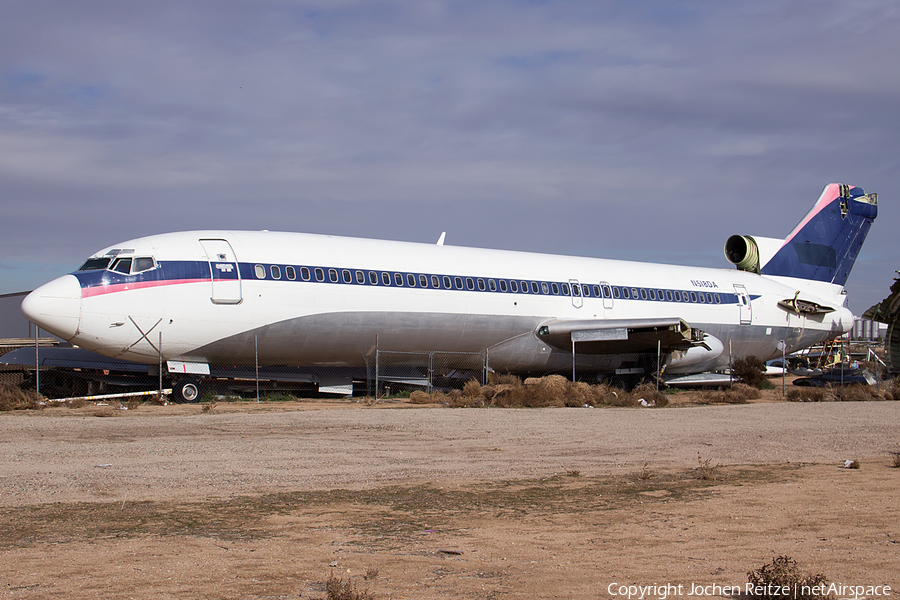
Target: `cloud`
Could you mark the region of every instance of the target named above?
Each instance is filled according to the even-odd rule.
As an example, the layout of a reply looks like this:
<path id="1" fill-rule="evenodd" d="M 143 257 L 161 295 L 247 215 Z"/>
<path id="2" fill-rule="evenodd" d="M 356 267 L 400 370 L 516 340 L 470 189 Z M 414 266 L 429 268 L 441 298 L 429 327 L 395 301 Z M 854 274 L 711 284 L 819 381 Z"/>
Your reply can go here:
<path id="1" fill-rule="evenodd" d="M 52 250 L 81 254 L 124 238 L 173 229 L 246 226 L 428 240 L 446 228 L 452 243 L 665 260 L 677 255 L 697 265 L 724 266 L 719 247 L 732 232 L 784 236 L 830 180 L 858 184 L 890 200 L 897 153 L 898 8 L 891 2 L 756 2 L 748 4 L 641 2 L 284 2 L 276 0 L 141 4 L 106 1 L 14 3 L 0 25 L 0 188 L 4 193 L 3 256 L 29 256 L 57 264 Z M 883 210 L 867 244 L 877 256 L 889 256 L 895 217 Z M 887 258 L 866 276 L 867 287 L 888 286 L 894 266 Z"/>

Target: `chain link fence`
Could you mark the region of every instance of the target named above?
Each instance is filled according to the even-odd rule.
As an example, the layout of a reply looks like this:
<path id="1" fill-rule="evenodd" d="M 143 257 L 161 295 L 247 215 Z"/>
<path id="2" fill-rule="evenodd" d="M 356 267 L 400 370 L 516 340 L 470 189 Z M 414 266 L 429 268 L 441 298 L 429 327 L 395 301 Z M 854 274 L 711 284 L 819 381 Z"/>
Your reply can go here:
<path id="1" fill-rule="evenodd" d="M 0 353 L 0 383 L 35 390 L 50 399 L 85 398 L 91 400 L 125 398 L 142 394 L 171 394 L 174 400 L 192 402 L 217 399 L 235 399 L 280 400 L 294 398 L 339 397 L 370 397 L 379 398 L 421 390 L 428 392 L 460 389 L 471 378 L 485 385 L 490 369 L 487 352 L 475 353 L 433 351 L 405 352 L 376 349 L 351 361 L 318 361 L 286 351 L 283 344 L 268 344 L 258 336 L 250 336 L 244 347 L 235 349 L 234 358 L 226 354 L 205 363 L 167 358 L 179 356 L 184 349 L 167 346 L 161 336 L 144 338 L 146 360 L 142 362 L 119 360 L 63 344 L 52 338 L 37 338 L 26 346 L 24 340 L 5 346 Z"/>

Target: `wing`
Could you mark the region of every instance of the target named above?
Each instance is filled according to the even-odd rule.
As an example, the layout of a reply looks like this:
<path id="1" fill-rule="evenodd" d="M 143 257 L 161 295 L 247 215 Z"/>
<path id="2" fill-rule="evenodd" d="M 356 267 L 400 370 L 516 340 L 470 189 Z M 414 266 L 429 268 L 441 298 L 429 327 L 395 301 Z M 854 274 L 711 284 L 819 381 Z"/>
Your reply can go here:
<path id="1" fill-rule="evenodd" d="M 577 353 L 600 354 L 619 354 L 654 351 L 659 347 L 663 353 L 678 350 L 687 350 L 695 346 L 709 347 L 703 342 L 704 332 L 690 327 L 683 319 L 677 317 L 663 318 L 608 320 L 551 320 L 540 325 L 537 331 L 538 337 L 547 344 L 561 350 L 572 351 L 573 344 L 577 344 Z"/>

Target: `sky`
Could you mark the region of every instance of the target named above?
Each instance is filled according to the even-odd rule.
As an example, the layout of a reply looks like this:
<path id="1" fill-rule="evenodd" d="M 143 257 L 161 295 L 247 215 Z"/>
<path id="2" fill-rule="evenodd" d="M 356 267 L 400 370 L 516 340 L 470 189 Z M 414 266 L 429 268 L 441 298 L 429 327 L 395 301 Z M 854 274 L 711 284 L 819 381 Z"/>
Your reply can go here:
<path id="1" fill-rule="evenodd" d="M 900 264 L 898 257 L 900 125 L 900 4 L 893 0 L 815 1 L 756 0 L 749 2 L 642 0 L 497 1 L 379 0 L 218 0 L 130 2 L 119 0 L 5 0 L 0 36 L 0 294 L 28 290 L 77 268 L 92 252 L 121 241 L 150 234 L 191 229 L 267 229 L 431 242 L 447 231 L 447 244 L 728 268 L 722 247 L 732 233 L 784 238 L 809 210 L 827 182 L 841 182 L 879 193 L 879 215 L 847 284 L 851 310 L 858 314 L 887 295 Z"/>

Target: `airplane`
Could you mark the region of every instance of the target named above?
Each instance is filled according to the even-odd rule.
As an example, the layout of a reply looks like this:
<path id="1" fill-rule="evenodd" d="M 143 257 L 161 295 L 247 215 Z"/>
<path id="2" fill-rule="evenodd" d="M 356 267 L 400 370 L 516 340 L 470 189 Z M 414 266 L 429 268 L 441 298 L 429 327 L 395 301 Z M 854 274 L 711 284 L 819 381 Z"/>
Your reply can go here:
<path id="1" fill-rule="evenodd" d="M 526 375 L 560 373 L 629 385 L 648 375 L 673 376 L 726 370 L 732 360 L 753 355 L 764 361 L 788 353 L 843 335 L 854 325 L 844 285 L 877 212 L 877 194 L 866 194 L 862 188 L 835 183 L 827 185 L 808 215 L 783 239 L 733 234 L 725 243 L 725 256 L 737 268 L 708 268 L 472 248 L 430 244 L 268 231 L 193 231 L 147 236 L 107 247 L 92 255 L 81 267 L 34 290 L 22 301 L 22 312 L 33 324 L 75 345 L 114 358 L 165 367 L 181 400 L 197 401 L 200 375 L 209 373 L 209 364 L 302 365 L 311 372 L 372 366 L 377 351 L 486 353 L 492 371 Z"/>

